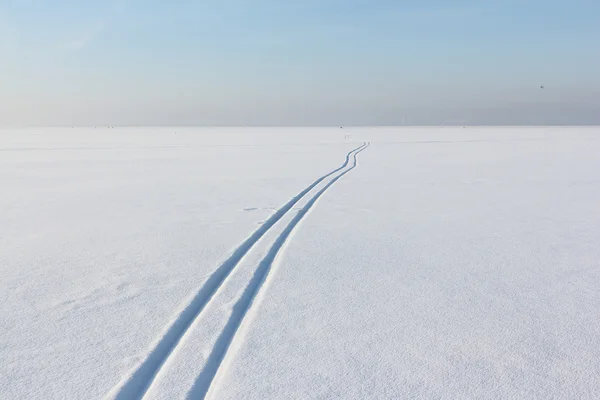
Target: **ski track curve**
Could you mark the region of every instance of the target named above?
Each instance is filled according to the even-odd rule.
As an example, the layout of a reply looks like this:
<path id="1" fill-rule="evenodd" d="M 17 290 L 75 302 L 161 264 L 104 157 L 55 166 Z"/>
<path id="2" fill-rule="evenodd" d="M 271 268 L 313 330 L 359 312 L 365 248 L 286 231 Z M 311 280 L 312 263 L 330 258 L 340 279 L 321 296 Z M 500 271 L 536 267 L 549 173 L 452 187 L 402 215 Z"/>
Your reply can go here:
<path id="1" fill-rule="evenodd" d="M 319 199 L 332 185 L 357 166 L 357 155 L 368 147 L 370 143 L 366 143 L 353 153 L 353 165 L 334 178 L 312 197 L 307 203 L 294 217 L 277 238 L 269 250 L 267 254 L 259 264 L 246 288 L 234 306 L 229 319 L 216 342 L 204 368 L 186 397 L 190 399 L 205 399 L 210 395 L 218 374 L 227 373 L 221 369 L 229 350 L 235 343 L 237 334 L 245 319 L 253 311 L 252 307 L 256 298 L 268 277 L 274 263 L 280 252 L 297 226 L 303 219 Z"/>
<path id="2" fill-rule="evenodd" d="M 144 360 L 140 362 L 130 374 L 118 384 L 106 395 L 104 399 L 123 400 L 142 399 L 159 371 L 174 351 L 193 323 L 207 305 L 226 279 L 249 251 L 262 237 L 310 191 L 325 180 L 348 166 L 353 155 L 353 166 L 331 180 L 296 216 L 283 232 L 287 231 L 289 226 L 293 224 L 286 237 L 302 217 L 296 221 L 297 215 L 304 215 L 321 194 L 336 181 L 356 166 L 356 155 L 369 146 L 366 142 L 347 153 L 344 163 L 339 167 L 317 179 L 282 206 L 234 250 L 231 254 L 207 279 L 190 302 L 179 314 L 154 344 Z M 268 259 L 273 249 L 273 246 L 257 270 L 264 270 L 264 260 Z M 233 312 L 238 318 L 240 322 L 246 312 L 236 314 L 237 304 Z M 274 246 L 281 248 L 285 239 L 279 245 L 279 237 Z M 254 277 L 252 281 L 258 289 L 262 282 L 254 282 Z M 226 329 L 235 328 L 234 334 L 238 327 L 230 327 L 228 322 Z M 248 308 L 255 295 L 251 295 Z M 241 297 L 246 300 L 246 290 Z M 225 352 L 217 362 L 220 364 Z M 202 396 L 204 397 L 208 389 L 208 385 Z M 215 367 L 212 376 L 218 371 Z M 205 376 L 204 371 L 200 376 Z M 193 389 L 197 387 L 196 383 Z"/>

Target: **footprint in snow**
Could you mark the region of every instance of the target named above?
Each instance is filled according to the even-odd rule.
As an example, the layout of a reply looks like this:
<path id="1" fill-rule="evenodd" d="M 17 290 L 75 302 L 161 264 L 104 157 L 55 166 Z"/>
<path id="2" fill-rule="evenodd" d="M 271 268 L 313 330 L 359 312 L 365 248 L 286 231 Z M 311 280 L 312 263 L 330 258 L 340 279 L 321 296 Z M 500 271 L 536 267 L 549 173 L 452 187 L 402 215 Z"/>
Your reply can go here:
<path id="1" fill-rule="evenodd" d="M 249 212 L 261 210 L 267 210 L 276 211 L 276 209 L 272 207 L 268 207 L 262 208 L 253 207 L 251 208 L 243 208 L 242 211 Z"/>

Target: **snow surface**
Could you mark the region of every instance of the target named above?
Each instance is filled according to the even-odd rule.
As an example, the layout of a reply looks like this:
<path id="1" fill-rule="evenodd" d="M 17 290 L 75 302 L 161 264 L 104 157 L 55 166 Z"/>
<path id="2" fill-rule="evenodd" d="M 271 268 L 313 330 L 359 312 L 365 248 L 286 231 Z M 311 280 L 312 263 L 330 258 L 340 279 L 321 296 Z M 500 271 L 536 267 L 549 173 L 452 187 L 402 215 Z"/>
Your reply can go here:
<path id="1" fill-rule="evenodd" d="M 288 398 L 600 398 L 600 128 L 268 128 L 264 129 L 182 128 L 0 129 L 0 398 L 86 399 L 171 398 L 275 399 Z"/>

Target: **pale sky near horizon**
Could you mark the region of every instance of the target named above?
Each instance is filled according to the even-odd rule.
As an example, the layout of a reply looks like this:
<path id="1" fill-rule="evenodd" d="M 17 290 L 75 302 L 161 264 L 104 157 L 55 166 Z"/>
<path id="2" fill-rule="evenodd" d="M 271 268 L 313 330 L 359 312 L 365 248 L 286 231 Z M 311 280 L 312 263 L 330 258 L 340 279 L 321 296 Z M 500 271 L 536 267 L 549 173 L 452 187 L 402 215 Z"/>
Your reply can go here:
<path id="1" fill-rule="evenodd" d="M 493 1 L 441 0 L 411 1 L 395 0 L 209 0 L 203 1 L 113 0 L 107 1 L 55 0 L 0 0 L 0 125 L 370 125 L 431 124 L 600 124 L 600 0 L 501 0 Z"/>

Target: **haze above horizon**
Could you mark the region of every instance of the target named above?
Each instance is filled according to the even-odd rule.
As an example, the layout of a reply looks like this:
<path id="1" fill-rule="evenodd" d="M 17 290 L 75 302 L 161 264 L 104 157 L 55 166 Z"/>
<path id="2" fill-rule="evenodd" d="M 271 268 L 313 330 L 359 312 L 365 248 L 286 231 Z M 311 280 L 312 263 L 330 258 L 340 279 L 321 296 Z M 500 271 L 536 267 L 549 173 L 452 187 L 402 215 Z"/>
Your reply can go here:
<path id="1" fill-rule="evenodd" d="M 271 0 L 185 1 L 166 2 L 133 0 L 115 0 L 104 2 L 9 0 L 0 2 L 0 126 L 43 125 L 215 125 L 219 126 L 330 125 L 600 125 L 600 52 L 594 50 L 600 40 L 600 2 L 590 1 L 531 0 L 527 4 L 514 0 L 490 2 L 429 0 L 425 1 L 312 0 L 283 2 Z"/>

